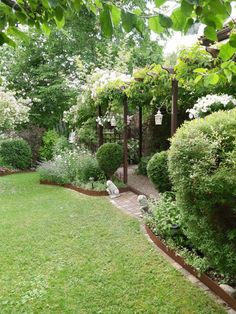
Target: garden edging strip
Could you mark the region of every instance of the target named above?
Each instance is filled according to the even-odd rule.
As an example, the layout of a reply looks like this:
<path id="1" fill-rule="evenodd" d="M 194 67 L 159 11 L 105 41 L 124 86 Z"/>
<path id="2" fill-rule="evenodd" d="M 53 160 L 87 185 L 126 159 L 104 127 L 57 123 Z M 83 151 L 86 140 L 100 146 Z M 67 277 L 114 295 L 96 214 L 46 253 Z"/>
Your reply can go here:
<path id="1" fill-rule="evenodd" d="M 218 296 L 232 308 L 236 311 L 236 300 L 233 298 L 222 289 L 216 282 L 211 279 L 205 274 L 199 274 L 198 271 L 191 266 L 185 263 L 185 261 L 171 249 L 170 249 L 160 240 L 157 237 L 146 224 L 145 226 L 145 230 L 146 228 L 147 233 L 153 242 L 165 253 L 179 264 L 191 274 L 197 278 L 204 284 L 213 292 Z"/>
<path id="2" fill-rule="evenodd" d="M 40 180 L 40 184 L 50 185 L 55 186 L 59 186 L 67 188 L 78 192 L 89 196 L 108 196 L 108 193 L 105 191 L 101 191 L 89 190 L 79 187 L 69 184 L 61 184 L 45 180 Z M 124 187 L 126 188 L 119 188 L 120 193 L 122 193 L 130 191 L 130 188 L 128 187 Z"/>

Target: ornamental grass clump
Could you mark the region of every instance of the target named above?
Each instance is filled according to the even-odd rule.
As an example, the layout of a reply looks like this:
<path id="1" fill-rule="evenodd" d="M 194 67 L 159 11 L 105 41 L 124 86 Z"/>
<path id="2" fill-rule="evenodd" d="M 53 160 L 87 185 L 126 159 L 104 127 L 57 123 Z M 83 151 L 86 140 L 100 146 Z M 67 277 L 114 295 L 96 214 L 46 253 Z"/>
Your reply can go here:
<path id="1" fill-rule="evenodd" d="M 212 268 L 223 274 L 234 277 L 236 273 L 236 162 L 236 109 L 228 111 L 221 111 L 210 115 L 203 119 L 197 119 L 193 121 L 185 123 L 176 133 L 172 139 L 169 154 L 169 170 L 177 197 L 177 204 L 180 209 L 186 234 L 197 249 L 201 251 L 208 260 Z"/>

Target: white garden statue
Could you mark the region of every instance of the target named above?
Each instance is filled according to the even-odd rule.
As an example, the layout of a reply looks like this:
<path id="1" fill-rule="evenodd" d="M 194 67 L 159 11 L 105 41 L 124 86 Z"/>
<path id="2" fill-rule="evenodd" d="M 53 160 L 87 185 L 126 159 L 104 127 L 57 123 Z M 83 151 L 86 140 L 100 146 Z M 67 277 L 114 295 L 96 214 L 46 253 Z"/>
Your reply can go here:
<path id="1" fill-rule="evenodd" d="M 144 195 L 139 195 L 137 199 L 139 206 L 141 212 L 149 212 L 149 207 L 147 197 Z"/>
<path id="2" fill-rule="evenodd" d="M 119 190 L 114 183 L 110 180 L 109 179 L 106 183 L 107 188 L 106 190 L 108 193 L 110 197 L 111 198 L 115 198 L 120 196 L 120 194 Z"/>

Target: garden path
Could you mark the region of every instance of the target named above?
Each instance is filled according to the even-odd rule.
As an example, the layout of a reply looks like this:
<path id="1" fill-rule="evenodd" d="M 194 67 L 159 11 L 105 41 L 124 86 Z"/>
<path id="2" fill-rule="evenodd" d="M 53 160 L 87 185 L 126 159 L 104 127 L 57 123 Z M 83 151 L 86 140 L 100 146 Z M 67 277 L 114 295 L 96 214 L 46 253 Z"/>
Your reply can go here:
<path id="1" fill-rule="evenodd" d="M 136 165 L 130 165 L 128 168 L 128 185 L 135 190 L 136 190 L 140 193 L 138 194 L 143 194 L 149 197 L 154 198 L 158 198 L 158 192 L 155 188 L 151 181 L 147 177 L 143 175 L 139 175 L 135 173 L 135 171 L 137 167 Z M 122 179 L 123 175 L 123 169 L 122 167 L 117 170 L 117 174 L 120 179 Z"/>

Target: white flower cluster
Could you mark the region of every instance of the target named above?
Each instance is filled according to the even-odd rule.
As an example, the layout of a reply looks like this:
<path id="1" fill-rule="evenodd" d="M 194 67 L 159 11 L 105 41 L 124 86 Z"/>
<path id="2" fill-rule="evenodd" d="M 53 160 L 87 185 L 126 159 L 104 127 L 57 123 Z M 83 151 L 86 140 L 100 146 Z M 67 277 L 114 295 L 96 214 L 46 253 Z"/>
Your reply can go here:
<path id="1" fill-rule="evenodd" d="M 225 94 L 221 94 L 223 95 L 208 95 L 204 97 L 199 98 L 196 103 L 192 109 L 189 109 L 185 112 L 189 112 L 189 117 L 190 119 L 202 117 L 213 112 L 213 111 L 230 109 L 233 107 L 231 106 L 236 106 L 236 100 L 233 96 Z"/>
<path id="2" fill-rule="evenodd" d="M 9 91 L 5 91 L 2 89 L 0 89 L 0 129 L 14 129 L 15 126 L 22 123 L 28 122 L 28 119 L 31 101 L 29 98 L 24 99 L 22 98 L 16 99 L 14 93 Z"/>
<path id="3" fill-rule="evenodd" d="M 131 78 L 131 76 L 126 74 L 115 71 L 108 70 L 104 69 L 96 68 L 93 74 L 90 79 L 91 85 L 87 87 L 90 87 L 92 98 L 96 100 L 97 92 L 103 88 L 105 88 L 108 83 L 117 81 L 121 81 L 125 83 L 126 83 L 130 82 Z"/>

